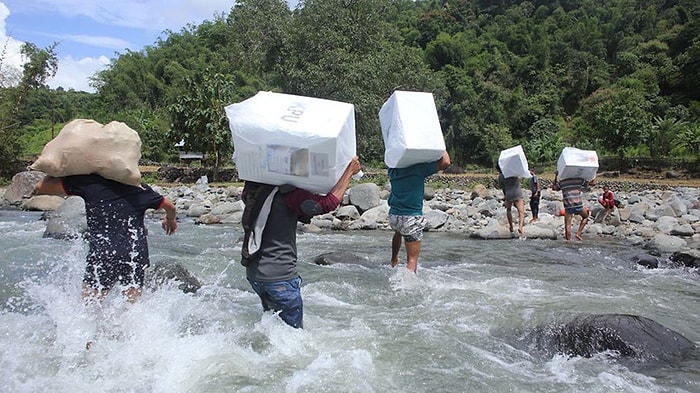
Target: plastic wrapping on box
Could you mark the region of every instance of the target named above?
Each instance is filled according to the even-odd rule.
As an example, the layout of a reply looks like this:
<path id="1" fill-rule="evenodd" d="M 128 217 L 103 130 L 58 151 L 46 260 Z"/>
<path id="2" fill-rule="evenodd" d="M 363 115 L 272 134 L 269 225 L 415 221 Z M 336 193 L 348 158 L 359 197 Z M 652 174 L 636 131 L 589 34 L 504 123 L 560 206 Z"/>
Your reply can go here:
<path id="1" fill-rule="evenodd" d="M 380 122 L 385 146 L 385 164 L 390 168 L 402 168 L 419 163 L 438 160 L 446 150 L 443 136 L 434 100 L 431 93 L 421 92 L 395 91 L 383 105 L 379 113 Z"/>
<path id="2" fill-rule="evenodd" d="M 337 182 L 356 152 L 354 108 L 352 104 L 316 98 L 269 92 L 260 92 L 254 96 L 239 103 L 228 105 L 225 109 L 228 118 L 234 145 L 234 159 L 240 179 L 276 185 L 289 184 L 315 193 L 326 194 Z"/>
<path id="3" fill-rule="evenodd" d="M 516 146 L 508 149 L 502 150 L 499 156 L 498 163 L 505 178 L 512 177 L 516 177 L 523 178 L 530 177 L 529 169 L 527 160 L 521 145 Z"/>
<path id="4" fill-rule="evenodd" d="M 561 153 L 557 163 L 558 179 L 577 178 L 582 178 L 586 180 L 591 180 L 596 177 L 598 166 L 598 157 L 596 151 L 588 150 L 582 150 L 572 147 L 565 147 Z"/>
<path id="5" fill-rule="evenodd" d="M 141 141 L 137 132 L 121 122 L 113 121 L 105 125 L 89 119 L 76 119 L 65 125 L 54 139 L 47 143 L 38 159 L 29 168 L 44 172 L 49 176 L 60 177 L 75 175 L 85 175 L 95 173 L 112 180 L 126 184 L 141 186 L 141 174 L 138 166 L 141 155 Z"/>

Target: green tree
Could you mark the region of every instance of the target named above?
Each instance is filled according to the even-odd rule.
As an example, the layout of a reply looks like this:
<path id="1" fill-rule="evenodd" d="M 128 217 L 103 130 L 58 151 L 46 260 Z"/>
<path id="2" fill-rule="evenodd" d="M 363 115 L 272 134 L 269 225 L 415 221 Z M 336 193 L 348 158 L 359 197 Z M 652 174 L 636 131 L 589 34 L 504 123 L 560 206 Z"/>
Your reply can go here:
<path id="1" fill-rule="evenodd" d="M 654 117 L 650 135 L 647 142 L 651 156 L 654 157 L 660 157 L 669 156 L 674 146 L 677 142 L 677 138 L 685 127 L 685 123 L 674 118 L 666 117 L 662 118 Z"/>
<path id="2" fill-rule="evenodd" d="M 171 141 L 176 142 L 184 139 L 186 150 L 201 151 L 213 161 L 214 173 L 214 181 L 218 181 L 218 172 L 224 161 L 230 159 L 233 148 L 229 124 L 224 109 L 227 105 L 249 97 L 257 91 L 256 81 L 239 74 L 235 81 L 233 77 L 217 73 L 211 74 L 204 72 L 200 78 L 189 80 L 190 92 L 177 98 L 176 102 L 168 107 L 172 117 L 172 125 L 169 133 Z"/>
<path id="3" fill-rule="evenodd" d="M 621 89 L 601 89 L 584 101 L 582 111 L 582 120 L 589 128 L 578 127 L 579 137 L 588 137 L 590 141 L 599 141 L 599 145 L 595 146 L 598 150 L 611 152 L 623 155 L 626 148 L 635 146 L 646 142 L 649 136 L 651 125 L 650 113 L 648 111 L 648 104 L 639 92 L 626 88 Z"/>
<path id="4" fill-rule="evenodd" d="M 21 53 L 26 59 L 23 68 L 22 77 L 18 86 L 9 90 L 9 105 L 1 107 L 5 113 L 0 113 L 0 168 L 0 177 L 10 177 L 20 169 L 22 165 L 20 158 L 22 147 L 20 140 L 22 125 L 18 117 L 26 100 L 27 94 L 31 91 L 45 86 L 46 80 L 56 74 L 58 61 L 54 51 L 56 43 L 42 49 L 31 43 L 22 44 Z"/>
<path id="5" fill-rule="evenodd" d="M 678 142 L 680 146 L 684 148 L 687 153 L 697 158 L 700 151 L 700 124 L 688 124 L 683 129 L 678 136 Z"/>

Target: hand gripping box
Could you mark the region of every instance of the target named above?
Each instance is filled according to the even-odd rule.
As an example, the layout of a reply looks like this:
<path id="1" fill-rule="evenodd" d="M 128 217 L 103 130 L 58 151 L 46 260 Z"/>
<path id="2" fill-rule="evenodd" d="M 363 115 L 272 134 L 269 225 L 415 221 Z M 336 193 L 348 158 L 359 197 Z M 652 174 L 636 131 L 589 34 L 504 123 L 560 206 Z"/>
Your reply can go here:
<path id="1" fill-rule="evenodd" d="M 558 179 L 575 178 L 582 178 L 586 180 L 593 180 L 596 176 L 598 165 L 598 157 L 596 151 L 586 150 L 582 150 L 572 147 L 565 147 L 561 153 L 557 163 Z"/>
<path id="2" fill-rule="evenodd" d="M 340 178 L 349 163 L 356 154 L 354 105 L 346 103 L 316 98 L 269 92 L 259 92 L 254 96 L 239 103 L 229 105 L 225 109 L 228 118 L 234 145 L 234 159 L 240 179 L 275 185 L 289 184 L 316 193 L 327 194 Z"/>
<path id="3" fill-rule="evenodd" d="M 404 168 L 418 163 L 436 161 L 442 156 L 446 149 L 443 135 L 433 97 L 431 93 L 421 92 L 395 91 L 383 105 L 379 113 L 380 121 L 385 148 L 385 164 L 390 168 Z"/>
<path id="4" fill-rule="evenodd" d="M 502 150 L 499 156 L 498 163 L 505 178 L 513 177 L 517 177 L 521 178 L 530 177 L 528 163 L 521 145 L 516 146 L 508 149 Z"/>

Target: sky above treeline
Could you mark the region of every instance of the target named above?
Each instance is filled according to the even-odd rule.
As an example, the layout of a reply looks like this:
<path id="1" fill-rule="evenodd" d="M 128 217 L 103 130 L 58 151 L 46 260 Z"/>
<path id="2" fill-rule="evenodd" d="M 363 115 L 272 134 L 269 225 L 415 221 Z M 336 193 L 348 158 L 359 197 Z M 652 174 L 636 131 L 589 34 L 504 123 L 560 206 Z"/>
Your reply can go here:
<path id="1" fill-rule="evenodd" d="M 50 87 L 93 92 L 89 84 L 89 78 L 110 63 L 110 60 L 127 51 L 139 51 L 155 42 L 166 31 L 178 32 L 189 24 L 197 25 L 206 20 L 212 20 L 217 14 L 227 14 L 236 2 L 229 0 L 1 0 L 0 5 L 0 44 L 2 49 L 0 67 L 8 66 L 20 69 L 23 61 L 19 48 L 25 42 L 30 42 L 43 49 L 55 42 L 59 43 L 55 49 L 59 62 L 58 74 L 47 82 Z"/>

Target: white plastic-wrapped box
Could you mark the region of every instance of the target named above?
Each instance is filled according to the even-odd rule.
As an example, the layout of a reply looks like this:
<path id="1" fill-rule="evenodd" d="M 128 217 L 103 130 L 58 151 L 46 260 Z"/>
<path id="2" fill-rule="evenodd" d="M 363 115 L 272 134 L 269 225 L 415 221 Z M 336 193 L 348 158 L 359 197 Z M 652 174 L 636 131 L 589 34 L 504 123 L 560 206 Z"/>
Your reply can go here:
<path id="1" fill-rule="evenodd" d="M 379 113 L 380 121 L 385 148 L 385 164 L 390 168 L 404 168 L 418 163 L 434 161 L 438 160 L 446 150 L 444 139 L 432 93 L 421 92 L 395 91 L 383 105 Z"/>
<path id="2" fill-rule="evenodd" d="M 557 163 L 558 179 L 575 178 L 582 178 L 586 180 L 593 180 L 596 176 L 598 165 L 598 157 L 596 151 L 588 150 L 582 150 L 572 147 L 565 147 L 561 153 Z"/>
<path id="3" fill-rule="evenodd" d="M 259 92 L 254 96 L 239 103 L 229 105 L 225 108 L 233 138 L 234 150 L 234 159 L 240 179 L 276 185 L 289 184 L 316 193 L 327 194 L 337 182 L 356 153 L 354 106 L 348 103 L 309 97 L 269 92 Z"/>
<path id="4" fill-rule="evenodd" d="M 519 177 L 521 178 L 530 177 L 529 169 L 527 160 L 521 145 L 516 146 L 508 149 L 502 150 L 499 156 L 498 163 L 505 178 L 512 177 Z"/>

